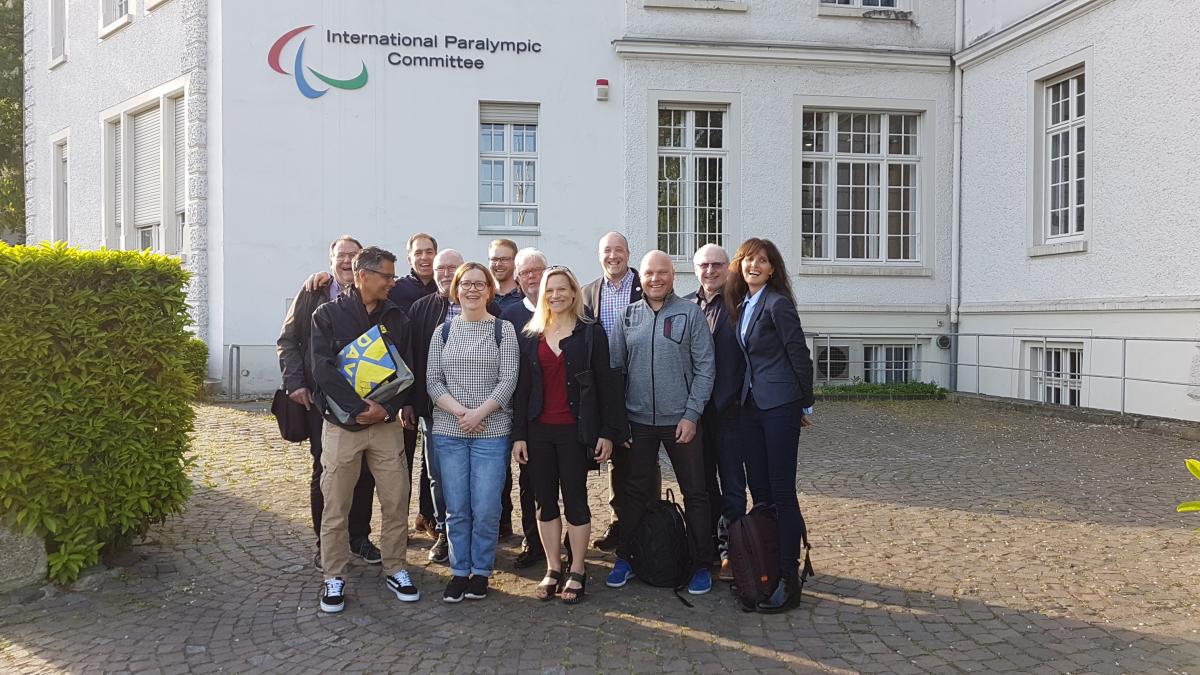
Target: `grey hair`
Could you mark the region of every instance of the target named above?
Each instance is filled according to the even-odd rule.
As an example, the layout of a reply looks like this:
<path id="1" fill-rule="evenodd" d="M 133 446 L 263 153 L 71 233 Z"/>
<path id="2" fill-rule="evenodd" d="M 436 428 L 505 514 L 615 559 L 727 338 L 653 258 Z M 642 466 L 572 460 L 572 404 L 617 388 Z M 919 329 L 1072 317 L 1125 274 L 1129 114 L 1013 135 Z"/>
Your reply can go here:
<path id="1" fill-rule="evenodd" d="M 391 252 L 375 246 L 371 246 L 362 249 L 353 260 L 353 270 L 356 272 L 366 268 L 377 272 L 379 266 L 383 261 L 396 262 L 396 256 Z"/>
<path id="2" fill-rule="evenodd" d="M 548 260 L 544 253 L 535 247 L 527 247 L 517 252 L 515 256 L 514 263 L 515 267 L 519 269 L 524 263 L 532 259 L 539 259 L 544 266 L 548 266 Z"/>

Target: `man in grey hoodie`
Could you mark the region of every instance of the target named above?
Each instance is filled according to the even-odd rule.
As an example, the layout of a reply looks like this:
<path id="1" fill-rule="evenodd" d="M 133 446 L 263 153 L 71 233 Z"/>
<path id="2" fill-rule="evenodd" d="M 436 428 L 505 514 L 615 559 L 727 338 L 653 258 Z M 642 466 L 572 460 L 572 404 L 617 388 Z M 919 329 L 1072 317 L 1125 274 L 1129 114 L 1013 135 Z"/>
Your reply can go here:
<path id="1" fill-rule="evenodd" d="M 614 483 L 624 485 L 616 508 L 622 525 L 618 559 L 605 583 L 614 588 L 624 586 L 633 574 L 628 558 L 642 515 L 654 498 L 659 446 L 665 447 L 683 494 L 685 518 L 696 555 L 696 569 L 687 587 L 690 594 L 702 594 L 711 590 L 711 577 L 707 566 L 714 556 L 710 532 L 710 505 L 704 477 L 703 453 L 696 427 L 713 388 L 715 365 L 712 337 L 705 316 L 697 305 L 673 294 L 674 268 L 671 258 L 661 250 L 647 253 L 641 263 L 642 299 L 629 305 L 613 323 L 610 343 L 611 365 L 624 371 L 627 381 L 626 404 L 632 435 L 630 446 L 614 449 L 613 462 Z"/>

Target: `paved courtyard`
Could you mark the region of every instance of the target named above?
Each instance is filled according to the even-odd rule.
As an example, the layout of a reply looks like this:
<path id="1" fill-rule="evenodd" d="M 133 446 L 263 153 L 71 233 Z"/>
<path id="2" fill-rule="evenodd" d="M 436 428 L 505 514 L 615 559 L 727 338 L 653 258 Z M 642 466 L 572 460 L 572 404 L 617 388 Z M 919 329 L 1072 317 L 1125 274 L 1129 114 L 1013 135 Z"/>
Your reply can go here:
<path id="1" fill-rule="evenodd" d="M 486 672 L 888 672 L 1200 672 L 1200 517 L 1173 513 L 1176 502 L 1200 497 L 1200 484 L 1187 474 L 1182 459 L 1200 452 L 1186 442 L 1133 431 L 946 402 L 822 403 L 816 425 L 802 436 L 798 488 L 812 535 L 816 576 L 807 587 L 801 609 L 771 617 L 738 612 L 724 583 L 686 608 L 667 591 L 638 584 L 614 592 L 602 585 L 612 557 L 591 551 L 589 597 L 580 607 L 543 604 L 530 595 L 542 569 L 511 570 L 519 538 L 504 541 L 490 598 L 451 606 L 439 602 L 447 567 L 425 563 L 430 539 L 415 536 L 408 558 L 425 598 L 415 605 L 403 605 L 384 589 L 376 566 L 355 565 L 348 575 L 349 605 L 340 616 L 319 614 L 307 500 L 308 447 L 280 442 L 270 417 L 213 406 L 197 406 L 193 497 L 185 512 L 152 531 L 130 556 L 130 564 L 87 590 L 63 590 L 46 599 L 0 608 L 0 672 Z M 591 501 L 603 524 L 601 477 L 593 473 Z"/>

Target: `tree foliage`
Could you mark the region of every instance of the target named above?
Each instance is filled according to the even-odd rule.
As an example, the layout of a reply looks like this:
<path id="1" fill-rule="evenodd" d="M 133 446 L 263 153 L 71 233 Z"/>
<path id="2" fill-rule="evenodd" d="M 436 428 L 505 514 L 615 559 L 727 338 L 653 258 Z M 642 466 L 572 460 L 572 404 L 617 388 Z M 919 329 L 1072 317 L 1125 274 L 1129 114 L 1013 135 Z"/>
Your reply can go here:
<path id="1" fill-rule="evenodd" d="M 0 236 L 16 233 L 22 235 L 25 231 L 25 195 L 23 152 L 23 42 L 24 37 L 23 0 L 0 0 Z"/>

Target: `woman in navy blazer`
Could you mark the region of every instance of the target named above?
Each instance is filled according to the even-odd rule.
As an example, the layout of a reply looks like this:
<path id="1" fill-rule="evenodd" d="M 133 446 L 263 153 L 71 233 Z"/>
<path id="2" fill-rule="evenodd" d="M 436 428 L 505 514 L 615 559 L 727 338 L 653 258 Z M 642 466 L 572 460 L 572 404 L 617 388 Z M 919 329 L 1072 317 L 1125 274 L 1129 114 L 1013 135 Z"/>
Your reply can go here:
<path id="1" fill-rule="evenodd" d="M 806 544 L 806 531 L 797 496 L 796 485 L 798 443 L 801 427 L 812 425 L 806 418 L 813 403 L 813 364 L 795 305 L 784 261 L 776 246 L 770 240 L 750 238 L 739 247 L 730 265 L 725 297 L 747 365 L 740 393 L 742 406 L 741 429 L 745 440 L 747 476 L 754 494 L 769 494 L 778 512 L 780 583 L 773 593 L 756 608 L 766 614 L 785 611 L 799 605 L 801 577 L 799 558 L 801 546 Z"/>

